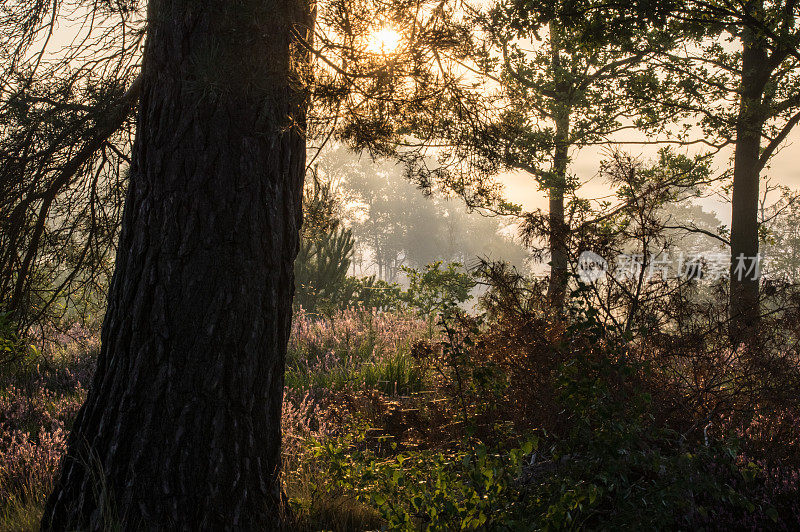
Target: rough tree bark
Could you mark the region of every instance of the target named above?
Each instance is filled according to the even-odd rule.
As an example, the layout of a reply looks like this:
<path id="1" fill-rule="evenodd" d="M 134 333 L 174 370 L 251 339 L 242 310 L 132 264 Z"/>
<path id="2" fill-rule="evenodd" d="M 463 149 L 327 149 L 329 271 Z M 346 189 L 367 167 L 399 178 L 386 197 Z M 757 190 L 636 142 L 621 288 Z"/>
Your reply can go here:
<path id="1" fill-rule="evenodd" d="M 102 346 L 94 382 L 72 430 L 59 480 L 45 507 L 43 530 L 94 530 L 114 526 L 124 529 L 275 529 L 283 526 L 279 474 L 284 360 L 290 327 L 294 260 L 298 247 L 305 146 L 303 137 L 304 97 L 292 79 L 294 39 L 292 29 L 306 26 L 307 9 L 300 0 L 206 0 L 152 0 L 149 7 L 149 34 L 144 56 L 137 136 L 116 265 L 102 336 Z"/>
<path id="2" fill-rule="evenodd" d="M 730 336 L 734 344 L 754 335 L 757 329 L 760 314 L 759 303 L 759 266 L 756 262 L 759 254 L 758 217 L 760 174 L 760 152 L 762 132 L 766 118 L 762 103 L 766 85 L 769 79 L 768 52 L 762 41 L 754 36 L 752 30 L 746 29 L 743 33 L 742 73 L 740 103 L 737 119 L 732 200 L 730 308 Z"/>

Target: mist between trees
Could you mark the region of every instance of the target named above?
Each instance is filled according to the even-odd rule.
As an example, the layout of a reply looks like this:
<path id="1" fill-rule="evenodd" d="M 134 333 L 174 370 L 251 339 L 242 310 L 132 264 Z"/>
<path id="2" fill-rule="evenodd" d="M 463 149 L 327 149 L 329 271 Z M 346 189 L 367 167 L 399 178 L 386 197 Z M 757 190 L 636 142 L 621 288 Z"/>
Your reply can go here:
<path id="1" fill-rule="evenodd" d="M 666 0 L 622 2 L 325 0 L 211 0 L 10 0 L 0 3 L 0 521 L 9 529 L 512 529 L 665 529 L 798 527 L 800 331 L 800 197 L 770 168 L 800 122 L 800 5 L 793 1 Z M 503 186 L 510 175 L 526 184 L 519 198 Z"/>

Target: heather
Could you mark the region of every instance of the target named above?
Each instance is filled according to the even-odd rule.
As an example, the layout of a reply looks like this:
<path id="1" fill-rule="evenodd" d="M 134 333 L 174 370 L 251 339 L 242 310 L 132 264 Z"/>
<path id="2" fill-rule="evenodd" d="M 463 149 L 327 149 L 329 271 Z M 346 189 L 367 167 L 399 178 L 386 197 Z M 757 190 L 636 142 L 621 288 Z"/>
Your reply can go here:
<path id="1" fill-rule="evenodd" d="M 66 436 L 86 395 L 97 352 L 98 343 L 95 334 L 80 327 L 73 327 L 68 331 L 46 341 L 42 350 L 29 346 L 25 357 L 4 366 L 0 387 L 0 502 L 4 528 L 32 530 L 37 529 L 42 506 L 53 485 L 61 458 L 66 449 Z"/>
<path id="2" fill-rule="evenodd" d="M 800 399 L 800 354 L 797 347 L 799 293 L 791 282 L 775 287 L 764 300 L 761 326 L 749 342 L 731 343 L 725 283 L 673 277 L 654 278 L 646 283 L 611 272 L 609 278 L 589 284 L 573 275 L 562 312 L 555 312 L 545 296 L 547 280 L 522 273 L 505 263 L 483 260 L 472 268 L 437 260 L 419 269 L 403 267 L 406 284 L 347 275 L 351 257 L 346 238 L 335 232 L 315 236 L 320 239 L 297 264 L 299 282 L 285 364 L 282 416 L 281 482 L 291 527 L 300 530 L 555 530 L 796 529 L 800 520 Z M 67 437 L 91 383 L 100 345 L 98 328 L 61 321 L 20 334 L 4 330 L 0 407 L 0 529 L 36 530 L 65 452 Z M 637 241 L 627 224 L 605 230 L 591 243 L 608 252 Z M 668 244 L 668 235 L 654 229 L 637 244 L 643 253 Z M 644 205 L 643 217 L 654 214 Z"/>
<path id="3" fill-rule="evenodd" d="M 418 391 L 421 385 L 421 377 L 411 357 L 412 346 L 427 334 L 418 317 L 410 311 L 386 313 L 370 309 L 351 309 L 336 314 L 332 319 L 319 319 L 300 309 L 294 319 L 287 360 L 286 385 L 292 389 L 319 389 L 340 390 L 348 388 L 370 389 L 379 387 L 388 392 L 407 394 L 412 391 Z"/>
<path id="4" fill-rule="evenodd" d="M 295 316 L 288 357 L 283 411 L 284 453 L 288 471 L 297 466 L 308 441 L 323 441 L 345 430 L 354 420 L 357 412 L 350 405 L 373 394 L 382 397 L 405 395 L 422 388 L 422 375 L 410 356 L 413 343 L 428 334 L 426 324 L 411 312 L 381 313 L 372 310 L 350 309 L 327 319 L 316 318 L 301 310 Z M 36 529 L 43 504 L 52 489 L 60 460 L 66 448 L 66 435 L 86 395 L 99 347 L 98 332 L 75 326 L 41 341 L 42 349 L 26 345 L 25 356 L 4 366 L 0 399 L 0 528 Z"/>
<path id="5" fill-rule="evenodd" d="M 323 317 L 300 310 L 295 314 L 288 353 L 283 408 L 283 486 L 298 530 L 447 529 L 513 530 L 638 528 L 643 529 L 794 529 L 800 518 L 796 403 L 765 369 L 757 381 L 713 388 L 695 374 L 676 374 L 674 358 L 652 356 L 666 347 L 631 341 L 604 326 L 593 310 L 575 306 L 566 330 L 554 327 L 536 307 L 506 306 L 500 288 L 483 296 L 485 312 L 469 315 L 455 308 L 438 314 L 434 329 L 424 315 L 409 306 L 386 311 L 356 307 Z M 95 333 L 76 327 L 68 334 L 55 335 L 5 369 L 0 396 L 0 492 L 3 529 L 36 530 L 43 505 L 52 488 L 70 427 L 86 393 L 99 346 Z M 742 380 L 731 352 L 724 351 L 726 364 L 715 368 L 704 354 L 705 379 Z M 781 371 L 791 385 L 793 369 L 784 356 Z M 684 365 L 699 354 L 684 352 Z"/>

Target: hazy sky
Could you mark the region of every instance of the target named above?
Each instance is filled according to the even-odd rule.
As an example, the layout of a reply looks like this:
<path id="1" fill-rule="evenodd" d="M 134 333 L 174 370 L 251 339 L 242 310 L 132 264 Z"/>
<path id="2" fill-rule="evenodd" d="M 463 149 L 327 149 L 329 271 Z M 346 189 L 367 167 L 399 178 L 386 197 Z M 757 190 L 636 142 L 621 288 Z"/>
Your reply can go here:
<path id="1" fill-rule="evenodd" d="M 572 154 L 571 173 L 577 175 L 584 184 L 579 191 L 579 196 L 587 198 L 601 198 L 609 195 L 611 191 L 606 182 L 597 175 L 600 161 L 604 159 L 603 153 L 606 148 L 600 147 L 589 147 Z M 786 185 L 795 189 L 800 188 L 800 154 L 798 150 L 800 146 L 800 128 L 795 128 L 780 152 L 773 157 L 771 164 L 762 174 L 762 191 L 766 176 L 770 177 L 773 184 Z M 521 204 L 528 210 L 539 208 L 547 210 L 547 195 L 539 190 L 529 174 L 522 172 L 504 174 L 501 179 L 506 188 L 506 197 L 513 202 Z M 698 201 L 704 209 L 715 211 L 722 223 L 730 224 L 730 206 L 716 194 Z M 624 149 L 632 154 L 641 154 L 643 160 L 654 159 L 658 150 L 658 146 L 625 145 Z M 716 169 L 721 172 L 732 156 L 732 147 L 720 153 L 716 159 Z M 679 153 L 694 153 L 676 148 Z"/>
<path id="2" fill-rule="evenodd" d="M 577 175 L 584 184 L 579 191 L 579 196 L 587 198 L 601 198 L 611 194 L 611 190 L 597 173 L 605 148 L 601 147 L 590 147 L 571 154 L 573 158 L 570 169 L 571 173 Z M 800 187 L 800 157 L 797 152 L 797 148 L 800 144 L 800 128 L 795 128 L 780 152 L 772 158 L 771 167 L 762 172 L 762 185 L 765 177 L 771 177 L 774 184 L 786 185 L 796 189 Z M 500 177 L 506 188 L 506 198 L 521 205 L 528 211 L 538 208 L 547 209 L 547 196 L 543 191 L 539 190 L 531 176 L 523 172 L 505 174 Z M 53 51 L 57 50 L 75 38 L 83 21 L 77 15 L 72 22 L 61 21 L 50 44 Z M 730 222 L 730 209 L 728 204 L 718 197 L 709 197 L 699 201 L 705 209 L 715 211 L 722 222 L 726 224 Z M 625 150 L 633 154 L 641 154 L 644 160 L 656 157 L 658 146 L 625 145 Z M 717 157 L 717 168 L 721 172 L 728 163 L 733 150 L 727 149 Z"/>

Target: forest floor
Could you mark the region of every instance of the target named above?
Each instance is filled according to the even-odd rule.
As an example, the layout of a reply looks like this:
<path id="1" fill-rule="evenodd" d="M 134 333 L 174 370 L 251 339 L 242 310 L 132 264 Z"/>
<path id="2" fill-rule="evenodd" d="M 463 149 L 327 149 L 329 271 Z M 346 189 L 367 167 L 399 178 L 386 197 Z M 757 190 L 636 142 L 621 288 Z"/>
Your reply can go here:
<path id="1" fill-rule="evenodd" d="M 415 417 L 419 410 L 414 406 L 428 395 L 424 376 L 411 358 L 411 345 L 426 335 L 429 328 L 424 322 L 408 314 L 381 314 L 370 312 L 348 312 L 328 320 L 319 320 L 301 313 L 296 319 L 288 351 L 283 421 L 286 491 L 305 527 L 319 528 L 307 520 L 312 516 L 338 529 L 348 529 L 360 522 L 364 527 L 380 526 L 379 515 L 360 504 L 335 497 L 330 500 L 315 499 L 315 479 L 299 473 L 311 445 L 371 425 L 368 436 L 375 441 L 387 441 L 391 438 L 405 448 L 414 448 L 421 432 L 430 430 L 431 422 Z M 99 349 L 99 332 L 76 326 L 63 333 L 54 335 L 43 350 L 33 349 L 26 359 L 12 365 L 0 380 L 0 530 L 37 530 L 44 502 L 52 487 L 59 462 L 65 451 L 67 435 L 90 385 Z M 306 508 L 311 500 L 316 500 L 314 508 Z"/>
<path id="2" fill-rule="evenodd" d="M 288 496 L 297 530 L 537 529 L 635 527 L 668 529 L 692 524 L 715 530 L 732 524 L 755 529 L 767 523 L 788 530 L 799 524 L 798 469 L 773 470 L 747 460 L 731 446 L 705 446 L 689 449 L 664 432 L 600 413 L 603 406 L 596 403 L 597 386 L 567 388 L 563 416 L 589 420 L 561 439 L 519 420 L 526 416 L 508 406 L 509 389 L 490 364 L 457 360 L 462 347 L 472 344 L 445 331 L 431 337 L 429 324 L 406 312 L 383 313 L 352 310 L 322 320 L 300 313 L 295 319 L 288 352 L 283 417 L 284 490 Z M 100 344 L 96 333 L 75 326 L 5 372 L 0 383 L 0 530 L 37 530 L 44 502 L 51 490 L 70 426 L 89 388 Z"/>

